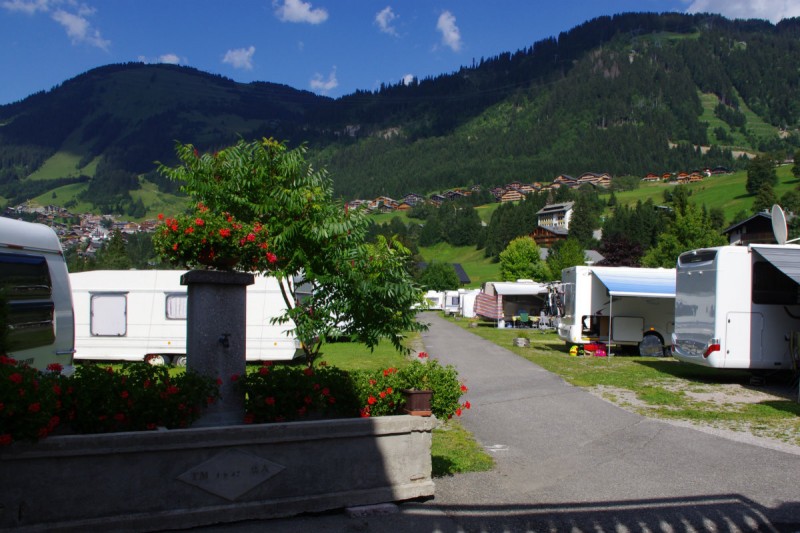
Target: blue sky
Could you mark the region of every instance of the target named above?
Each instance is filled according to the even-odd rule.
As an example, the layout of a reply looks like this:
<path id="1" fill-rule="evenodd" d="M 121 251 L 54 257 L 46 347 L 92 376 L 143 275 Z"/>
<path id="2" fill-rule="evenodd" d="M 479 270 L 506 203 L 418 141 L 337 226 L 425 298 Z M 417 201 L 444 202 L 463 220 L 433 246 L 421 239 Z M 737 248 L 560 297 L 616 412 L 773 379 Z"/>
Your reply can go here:
<path id="1" fill-rule="evenodd" d="M 420 79 L 454 71 L 477 60 L 524 48 L 543 38 L 555 36 L 591 18 L 623 12 L 714 12 L 732 18 L 760 18 L 777 22 L 782 18 L 800 16 L 800 0 L 322 0 L 0 0 L 0 104 L 10 103 L 102 65 L 132 61 L 174 63 L 222 75 L 240 82 L 263 81 L 279 83 L 333 97 L 378 88 L 381 83 L 393 84 L 412 77 Z"/>

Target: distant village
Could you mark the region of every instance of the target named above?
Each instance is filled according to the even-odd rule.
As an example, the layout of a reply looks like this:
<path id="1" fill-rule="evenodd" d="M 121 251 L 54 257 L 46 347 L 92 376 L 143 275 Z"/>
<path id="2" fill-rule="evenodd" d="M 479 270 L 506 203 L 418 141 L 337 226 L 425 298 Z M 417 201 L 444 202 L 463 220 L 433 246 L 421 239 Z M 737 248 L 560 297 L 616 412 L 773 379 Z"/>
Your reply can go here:
<path id="1" fill-rule="evenodd" d="M 11 218 L 26 218 L 52 227 L 58 235 L 65 249 L 78 246 L 81 256 L 93 257 L 116 230 L 126 235 L 141 232 L 152 233 L 159 223 L 154 219 L 137 222 L 122 220 L 114 215 L 76 214 L 63 207 L 51 205 L 41 206 L 27 202 L 16 206 L 7 208 L 2 215 Z M 612 183 L 612 176 L 607 173 L 586 172 L 577 177 L 559 175 L 551 183 L 543 184 L 539 182 L 527 183 L 516 181 L 489 190 L 497 202 L 503 203 L 521 201 L 526 195 L 536 192 L 546 192 L 564 187 L 575 189 L 588 185 L 596 188 L 609 189 Z M 407 210 L 424 203 L 439 206 L 443 203 L 460 199 L 483 189 L 479 184 L 469 188 L 457 188 L 427 196 L 410 193 L 398 200 L 383 196 L 372 199 L 357 199 L 346 203 L 350 209 L 364 208 L 373 213 L 388 213 Z M 540 246 L 550 246 L 556 240 L 565 238 L 572 212 L 572 202 L 546 205 L 538 214 L 539 226 L 532 235 Z M 676 173 L 654 174 L 650 173 L 642 178 L 643 182 L 695 183 L 711 175 L 731 173 L 727 168 L 718 168 Z"/>

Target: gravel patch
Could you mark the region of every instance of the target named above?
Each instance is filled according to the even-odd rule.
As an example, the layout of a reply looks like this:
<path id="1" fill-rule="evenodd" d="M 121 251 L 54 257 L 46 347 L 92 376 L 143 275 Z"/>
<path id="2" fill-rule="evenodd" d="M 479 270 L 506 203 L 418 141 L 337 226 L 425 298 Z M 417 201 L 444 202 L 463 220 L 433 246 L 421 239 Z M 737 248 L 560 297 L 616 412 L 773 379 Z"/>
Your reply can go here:
<path id="1" fill-rule="evenodd" d="M 778 437 L 753 434 L 756 429 L 746 424 L 732 423 L 725 426 L 721 423 L 713 425 L 692 421 L 668 419 L 652 416 L 652 407 L 639 399 L 634 391 L 607 386 L 598 386 L 587 390 L 594 395 L 612 403 L 628 411 L 650 417 L 678 426 L 691 428 L 725 438 L 792 454 L 800 455 L 800 445 L 787 442 Z M 759 387 L 759 389 L 748 388 L 738 384 L 717 384 L 713 388 L 700 386 L 694 389 L 680 388 L 692 401 L 722 405 L 728 405 L 790 399 L 797 401 L 796 390 L 785 387 Z M 800 442 L 800 436 L 795 435 L 794 441 Z M 676 382 L 674 386 L 677 389 L 682 386 Z M 667 385 L 671 390 L 673 386 Z"/>

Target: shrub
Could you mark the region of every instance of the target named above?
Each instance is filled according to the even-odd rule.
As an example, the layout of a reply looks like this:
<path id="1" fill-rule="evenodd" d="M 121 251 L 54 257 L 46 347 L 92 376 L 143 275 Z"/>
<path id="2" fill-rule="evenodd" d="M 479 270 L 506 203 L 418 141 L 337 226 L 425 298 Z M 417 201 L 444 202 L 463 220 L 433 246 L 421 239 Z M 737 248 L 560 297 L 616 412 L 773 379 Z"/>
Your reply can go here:
<path id="1" fill-rule="evenodd" d="M 100 433 L 122 431 L 154 430 L 158 427 L 175 428 L 186 428 L 200 416 L 202 409 L 215 401 L 219 396 L 218 386 L 213 380 L 190 371 L 170 377 L 168 367 L 137 363 L 127 365 L 120 370 L 99 366 L 81 366 L 77 368 L 75 375 L 68 379 L 67 414 L 72 429 L 78 433 Z"/>
<path id="2" fill-rule="evenodd" d="M 62 399 L 65 389 L 60 365 L 52 365 L 47 372 L 42 372 L 23 364 L 8 356 L 0 355 L 0 446 L 10 444 L 15 441 L 34 441 L 46 437 L 59 425 L 62 406 Z"/>
<path id="3" fill-rule="evenodd" d="M 274 365 L 270 362 L 265 362 L 258 370 L 237 378 L 237 384 L 245 394 L 245 423 L 279 422 L 313 418 L 336 418 L 357 416 L 357 403 L 351 376 L 346 372 L 337 368 L 328 366 L 323 362 L 315 367 L 304 367 L 281 365 Z"/>

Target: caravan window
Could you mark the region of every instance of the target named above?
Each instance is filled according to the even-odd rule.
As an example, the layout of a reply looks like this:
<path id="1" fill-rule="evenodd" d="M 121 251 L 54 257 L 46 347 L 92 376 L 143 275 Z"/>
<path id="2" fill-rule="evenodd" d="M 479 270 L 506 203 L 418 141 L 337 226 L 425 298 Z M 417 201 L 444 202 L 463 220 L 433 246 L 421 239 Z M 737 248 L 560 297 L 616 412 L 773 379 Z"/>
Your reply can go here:
<path id="1" fill-rule="evenodd" d="M 716 259 L 717 251 L 713 250 L 702 250 L 687 252 L 679 256 L 678 261 L 679 266 L 695 264 L 710 263 Z"/>
<path id="2" fill-rule="evenodd" d="M 45 257 L 31 255 L 0 253 L 0 301 L 5 308 L 8 331 L 5 349 L 9 351 L 19 351 L 52 344 L 55 340 L 54 315 L 54 304 L 51 297 L 52 285 Z"/>
<path id="3" fill-rule="evenodd" d="M 127 293 L 107 293 L 105 294 L 92 294 L 90 306 L 90 331 L 92 336 L 125 336 L 127 332 Z"/>
<path id="4" fill-rule="evenodd" d="M 165 315 L 168 320 L 187 320 L 187 309 L 188 295 L 185 293 L 166 293 Z"/>
<path id="5" fill-rule="evenodd" d="M 752 294 L 752 300 L 755 304 L 778 305 L 795 305 L 799 303 L 798 294 L 798 285 L 790 278 L 769 262 L 763 261 L 756 261 L 753 265 Z"/>
<path id="6" fill-rule="evenodd" d="M 449 306 L 458 306 L 460 303 L 460 296 L 452 296 L 450 302 Z"/>

